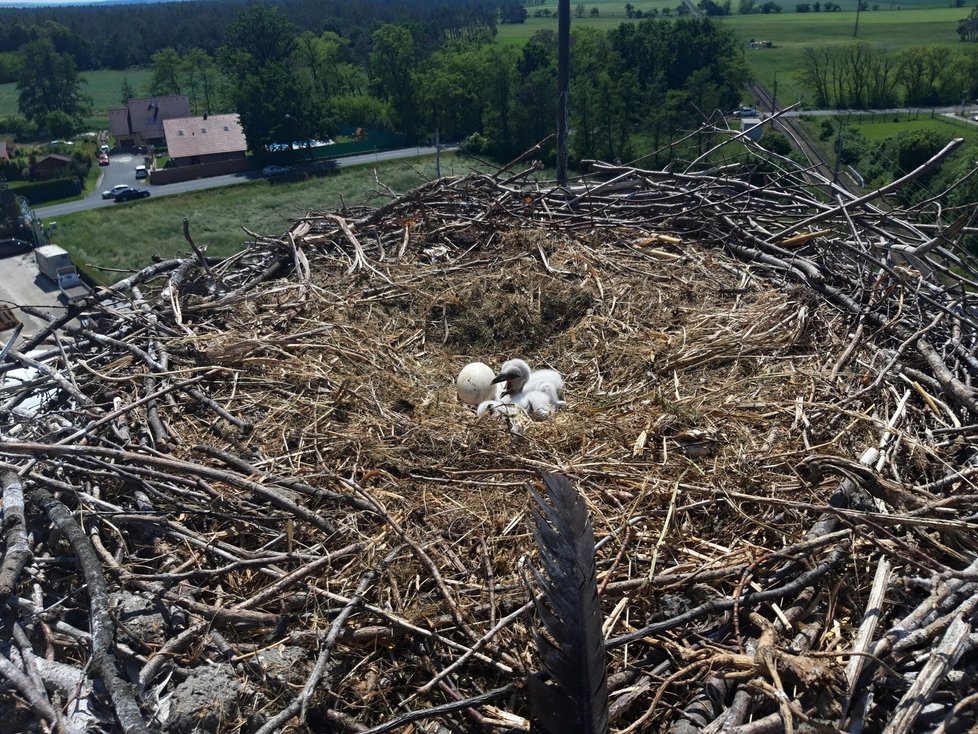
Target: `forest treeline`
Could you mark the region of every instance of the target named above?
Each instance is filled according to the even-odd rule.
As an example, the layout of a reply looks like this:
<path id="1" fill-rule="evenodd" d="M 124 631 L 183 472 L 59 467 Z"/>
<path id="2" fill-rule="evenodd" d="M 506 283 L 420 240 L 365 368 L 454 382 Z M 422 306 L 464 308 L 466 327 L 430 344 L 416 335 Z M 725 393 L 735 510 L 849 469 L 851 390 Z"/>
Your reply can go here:
<path id="1" fill-rule="evenodd" d="M 42 37 L 51 38 L 59 52 L 70 54 L 79 70 L 116 69 L 148 65 L 153 54 L 166 47 L 185 52 L 197 47 L 212 55 L 224 44 L 227 27 L 254 0 L 186 0 L 186 2 L 0 9 L 0 83 L 12 82 L 16 53 L 24 44 Z M 380 26 L 388 23 L 409 25 L 418 45 L 433 50 L 444 36 L 460 37 L 473 33 L 494 36 L 500 0 L 355 0 L 265 0 L 299 29 L 318 33 L 328 29 L 348 39 L 351 53 L 362 63 L 369 52 L 369 35 Z"/>
<path id="2" fill-rule="evenodd" d="M 188 94 L 194 113 L 238 112 L 251 151 L 258 152 L 270 143 L 332 136 L 339 125 L 350 125 L 398 131 L 412 140 L 466 141 L 470 150 L 502 158 L 528 149 L 554 131 L 556 116 L 557 38 L 552 31 L 539 31 L 521 48 L 496 43 L 481 23 L 465 32 L 443 33 L 435 44 L 428 29 L 419 23 L 381 24 L 364 39 L 352 39 L 333 30 L 305 31 L 276 6 L 255 4 L 242 9 L 224 31 L 224 43 L 211 52 L 204 48 L 163 48 L 150 55 L 152 77 L 147 89 L 120 89 L 120 100 L 147 94 Z M 580 158 L 626 159 L 640 140 L 644 150 L 662 147 L 716 110 L 735 106 L 748 75 L 739 45 L 731 33 L 707 17 L 625 23 L 608 32 L 591 27 L 574 28 L 572 38 L 570 91 L 573 157 Z M 54 78 L 71 73 L 71 57 L 44 36 L 21 47 L 18 86 L 23 116 L 50 130 L 82 115 L 83 95 L 66 93 L 79 85 L 53 83 Z M 71 109 L 58 108 L 67 99 L 77 104 Z"/>

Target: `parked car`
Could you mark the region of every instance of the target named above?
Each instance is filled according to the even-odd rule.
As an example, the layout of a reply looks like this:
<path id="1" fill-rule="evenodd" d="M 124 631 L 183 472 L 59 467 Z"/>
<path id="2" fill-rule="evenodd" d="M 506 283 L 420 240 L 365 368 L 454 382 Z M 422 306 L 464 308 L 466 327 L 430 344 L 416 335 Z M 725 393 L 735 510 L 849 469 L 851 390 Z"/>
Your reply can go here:
<path id="1" fill-rule="evenodd" d="M 147 169 L 145 165 L 138 165 L 135 169 L 135 176 L 137 179 L 141 178 L 145 178 L 147 175 Z"/>
<path id="2" fill-rule="evenodd" d="M 98 159 L 99 166 L 106 166 L 110 165 L 109 155 L 103 153 L 99 157 L 99 161 Z"/>
<path id="3" fill-rule="evenodd" d="M 148 197 L 150 196 L 150 191 L 145 189 L 126 188 L 126 189 L 116 194 L 114 198 L 116 202 L 123 202 Z"/>
<path id="4" fill-rule="evenodd" d="M 740 107 L 733 111 L 733 116 L 738 117 L 759 117 L 759 112 L 755 109 L 751 107 Z"/>
<path id="5" fill-rule="evenodd" d="M 289 168 L 273 164 L 265 166 L 262 170 L 262 175 L 269 177 L 286 174 L 290 172 Z"/>
<path id="6" fill-rule="evenodd" d="M 130 188 L 128 184 L 118 184 L 107 190 L 102 191 L 102 199 L 111 199 L 121 192 L 126 190 Z"/>
<path id="7" fill-rule="evenodd" d="M 110 146 L 106 144 L 102 144 L 99 149 L 99 152 L 106 155 L 110 154 L 111 150 Z"/>

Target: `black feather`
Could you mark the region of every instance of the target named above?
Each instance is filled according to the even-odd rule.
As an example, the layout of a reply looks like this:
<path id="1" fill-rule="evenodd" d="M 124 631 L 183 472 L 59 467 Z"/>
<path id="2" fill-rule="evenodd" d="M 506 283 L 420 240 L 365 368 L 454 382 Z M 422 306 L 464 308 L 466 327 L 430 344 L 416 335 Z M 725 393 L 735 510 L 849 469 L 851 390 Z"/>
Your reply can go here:
<path id="1" fill-rule="evenodd" d="M 528 678 L 532 731 L 541 734 L 606 734 L 608 730 L 608 699 L 605 655 L 600 604 L 597 592 L 594 536 L 584 502 L 564 476 L 543 473 L 547 501 L 530 487 L 530 492 L 540 508 L 531 508 L 542 571 L 530 566 L 540 593 L 533 596 L 542 627 L 536 631 L 537 648 L 545 670 Z"/>

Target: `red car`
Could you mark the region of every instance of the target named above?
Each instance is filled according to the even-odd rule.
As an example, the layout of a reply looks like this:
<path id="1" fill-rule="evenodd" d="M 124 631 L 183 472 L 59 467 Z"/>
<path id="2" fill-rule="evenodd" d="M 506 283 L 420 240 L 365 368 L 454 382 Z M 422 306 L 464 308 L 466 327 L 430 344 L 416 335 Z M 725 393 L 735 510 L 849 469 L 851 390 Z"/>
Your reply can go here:
<path id="1" fill-rule="evenodd" d="M 105 153 L 100 154 L 98 162 L 100 166 L 106 166 L 110 164 L 109 156 Z"/>

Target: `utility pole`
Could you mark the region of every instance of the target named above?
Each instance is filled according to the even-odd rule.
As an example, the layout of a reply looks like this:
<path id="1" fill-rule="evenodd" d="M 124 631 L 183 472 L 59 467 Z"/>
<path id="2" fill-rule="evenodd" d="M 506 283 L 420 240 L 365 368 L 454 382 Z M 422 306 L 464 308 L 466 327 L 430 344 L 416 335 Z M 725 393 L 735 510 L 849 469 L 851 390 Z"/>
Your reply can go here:
<path id="1" fill-rule="evenodd" d="M 568 126 L 569 46 L 570 14 L 570 0 L 558 0 L 558 98 L 557 121 L 557 160 L 556 165 L 558 186 L 567 188 L 568 144 Z"/>
<path id="2" fill-rule="evenodd" d="M 858 37 L 859 18 L 862 4 L 864 0 L 857 0 L 857 9 L 855 21 L 854 33 L 854 37 Z"/>

